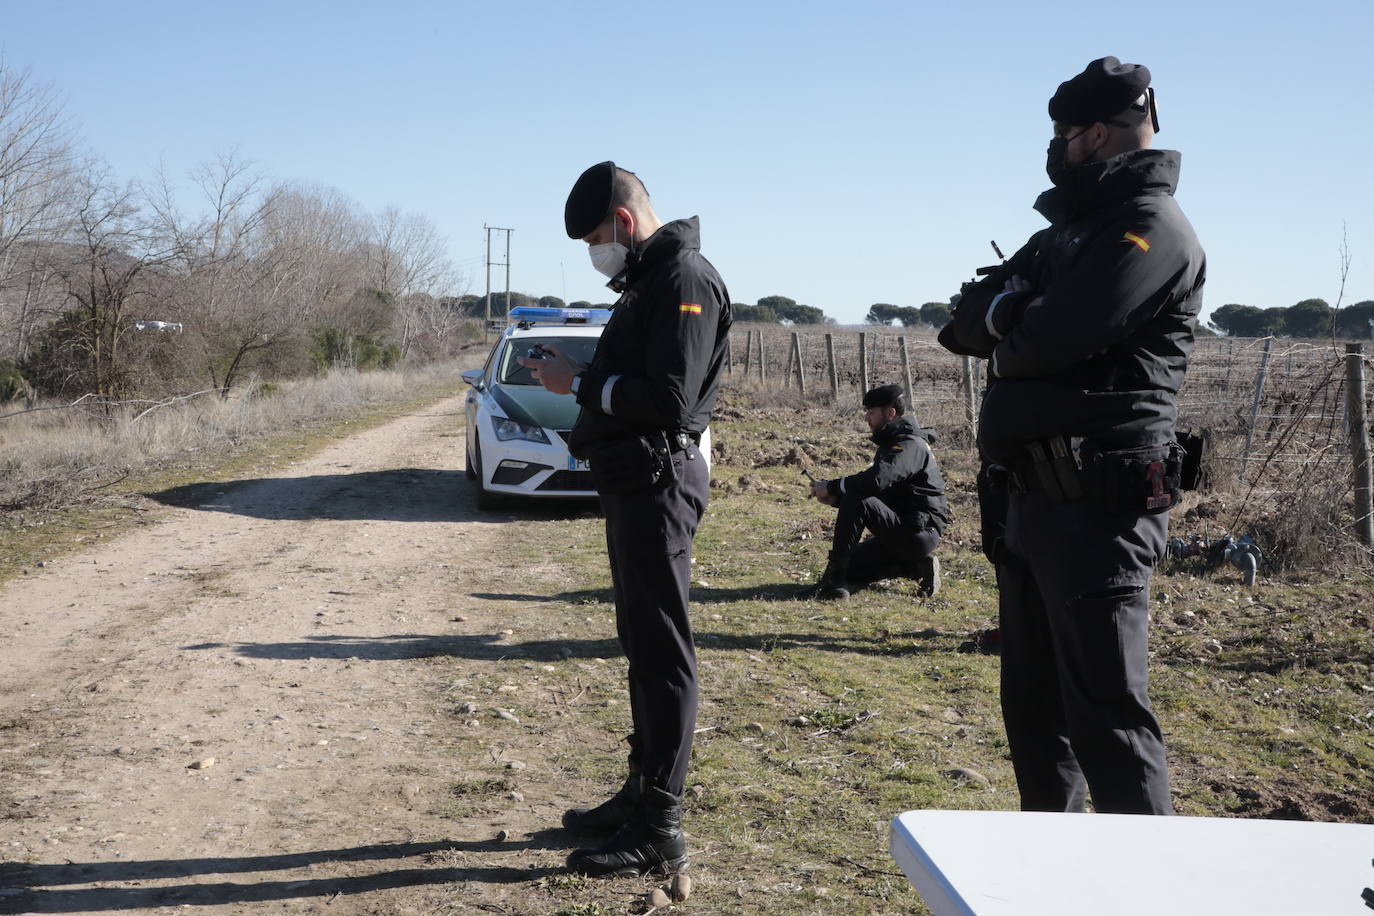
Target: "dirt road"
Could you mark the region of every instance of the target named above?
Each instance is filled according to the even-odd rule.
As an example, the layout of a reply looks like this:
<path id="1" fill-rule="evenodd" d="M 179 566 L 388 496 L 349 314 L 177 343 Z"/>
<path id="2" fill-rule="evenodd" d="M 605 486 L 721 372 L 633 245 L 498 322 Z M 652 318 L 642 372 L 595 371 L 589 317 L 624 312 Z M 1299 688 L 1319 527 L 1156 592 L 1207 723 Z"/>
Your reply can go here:
<path id="1" fill-rule="evenodd" d="M 453 763 L 455 707 L 434 657 L 459 633 L 496 632 L 497 604 L 471 596 L 500 575 L 501 520 L 478 517 L 463 470 L 461 400 L 454 399 L 346 439 L 274 476 L 225 487 L 190 488 L 158 497 L 180 505 L 138 531 L 83 553 L 59 558 L 0 588 L 0 626 L 7 635 L 0 672 L 0 913 L 155 912 L 176 908 L 219 913 L 304 912 L 399 914 L 460 911 L 454 886 L 519 882 L 551 871 L 564 853 L 532 844 L 506 843 L 496 858 L 490 832 L 462 837 L 441 811 Z M 556 809 L 556 798 L 528 804 Z"/>

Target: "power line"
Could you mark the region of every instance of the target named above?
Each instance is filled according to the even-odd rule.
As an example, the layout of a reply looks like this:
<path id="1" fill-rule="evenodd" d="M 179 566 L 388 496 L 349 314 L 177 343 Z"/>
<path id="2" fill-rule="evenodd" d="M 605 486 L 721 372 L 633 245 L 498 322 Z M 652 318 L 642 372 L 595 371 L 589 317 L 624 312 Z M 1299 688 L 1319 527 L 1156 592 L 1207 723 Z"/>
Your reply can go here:
<path id="1" fill-rule="evenodd" d="M 486 240 L 485 271 L 486 277 L 484 342 L 491 324 L 491 266 L 504 266 L 506 270 L 506 284 L 505 307 L 508 314 L 510 305 L 510 252 L 512 228 L 490 226 L 484 225 Z M 491 257 L 491 232 L 506 232 L 506 249 L 504 262 L 492 262 Z"/>

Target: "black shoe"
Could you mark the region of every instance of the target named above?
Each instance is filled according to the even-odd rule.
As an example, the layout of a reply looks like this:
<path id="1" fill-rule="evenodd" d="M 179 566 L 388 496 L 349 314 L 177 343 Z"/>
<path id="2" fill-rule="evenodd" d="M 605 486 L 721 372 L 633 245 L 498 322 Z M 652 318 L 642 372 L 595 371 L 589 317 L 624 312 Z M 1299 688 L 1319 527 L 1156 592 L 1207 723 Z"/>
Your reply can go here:
<path id="1" fill-rule="evenodd" d="M 596 877 L 616 877 L 637 876 L 651 873 L 671 874 L 687 869 L 688 859 L 685 837 L 681 825 L 681 804 L 679 798 L 657 788 L 647 788 L 643 794 L 640 813 L 599 846 L 575 850 L 567 857 L 568 870 Z"/>
<path id="2" fill-rule="evenodd" d="M 600 805 L 590 808 L 576 808 L 566 811 L 562 817 L 562 825 L 567 830 L 583 833 L 608 832 L 616 830 L 635 818 L 641 812 L 642 780 L 638 772 L 632 772 L 620 790 Z"/>
<path id="3" fill-rule="evenodd" d="M 848 566 L 850 561 L 848 556 L 838 557 L 832 552 L 820 580 L 805 593 L 806 597 L 824 600 L 838 600 L 847 598 L 851 595 L 847 587 Z"/>

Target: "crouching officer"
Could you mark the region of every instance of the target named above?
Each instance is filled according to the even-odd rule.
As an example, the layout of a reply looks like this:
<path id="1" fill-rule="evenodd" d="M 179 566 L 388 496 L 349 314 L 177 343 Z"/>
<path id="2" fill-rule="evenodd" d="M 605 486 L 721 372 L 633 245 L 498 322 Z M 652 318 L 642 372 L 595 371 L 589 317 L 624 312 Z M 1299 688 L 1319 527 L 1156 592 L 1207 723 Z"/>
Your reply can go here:
<path id="1" fill-rule="evenodd" d="M 939 466 L 930 448 L 936 431 L 923 428 L 905 415 L 901 388 L 893 384 L 872 389 L 863 397 L 864 417 L 877 448 L 872 466 L 862 472 L 833 480 L 812 480 L 811 495 L 823 504 L 839 507 L 827 567 L 810 594 L 823 599 L 848 598 L 850 587 L 888 578 L 916 578 L 924 595 L 934 595 L 939 589 L 939 559 L 933 553 L 950 518 Z M 859 542 L 865 528 L 873 537 Z"/>
<path id="2" fill-rule="evenodd" d="M 572 456 L 588 459 L 605 518 L 608 557 L 614 589 L 618 638 L 626 655 L 633 729 L 628 778 L 618 793 L 597 807 L 566 811 L 562 823 L 571 830 L 609 835 L 600 845 L 573 851 L 568 868 L 598 877 L 677 871 L 688 863 L 680 810 L 698 706 L 697 669 L 687 608 L 692 542 L 708 499 L 709 471 L 698 445 L 711 417 L 724 362 L 731 317 L 728 292 L 715 268 L 700 254 L 697 218 L 661 223 L 639 178 L 609 161 L 588 168 L 575 183 L 564 209 L 568 237 L 587 242 L 593 267 L 611 278 L 610 287 L 621 294 L 588 367 L 580 365 L 550 345 L 548 360 L 521 359 L 545 388 L 556 393 L 573 392 L 582 409 L 568 440 Z"/>
<path id="3" fill-rule="evenodd" d="M 1159 123 L 1148 69 L 1106 56 L 1061 85 L 1048 104 L 1054 132 L 1046 160 L 1052 185 L 1034 206 L 1051 224 L 982 281 L 967 286 L 939 341 L 952 351 L 991 359 L 977 440 L 986 466 L 979 479 L 985 550 L 996 565 L 1000 599 L 1002 705 L 1022 809 L 1079 812 L 1089 790 L 1098 812 L 1164 814 L 1172 811 L 1163 739 L 1147 694 L 1148 589 L 1152 570 L 1166 549 L 1167 511 L 1177 499 L 1176 399 L 1192 348 L 1205 274 L 1204 252 L 1173 196 L 1179 177 L 1180 153 L 1150 148 Z"/>

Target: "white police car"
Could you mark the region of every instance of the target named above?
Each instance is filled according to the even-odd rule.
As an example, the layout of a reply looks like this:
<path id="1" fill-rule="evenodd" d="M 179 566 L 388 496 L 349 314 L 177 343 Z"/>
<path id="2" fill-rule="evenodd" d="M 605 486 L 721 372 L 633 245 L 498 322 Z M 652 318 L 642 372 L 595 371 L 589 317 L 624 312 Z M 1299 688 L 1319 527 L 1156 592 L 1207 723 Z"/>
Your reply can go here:
<path id="1" fill-rule="evenodd" d="M 596 495 L 587 464 L 569 456 L 566 440 L 580 409 L 572 395 L 557 395 L 545 390 L 517 360 L 537 345 L 553 344 L 579 362 L 590 363 L 602 330 L 612 313 L 607 309 L 521 307 L 510 310 L 510 324 L 501 334 L 482 369 L 461 373 L 470 387 L 465 401 L 467 476 L 478 484 L 478 507 L 492 508 L 508 496 L 549 497 L 591 497 Z"/>

